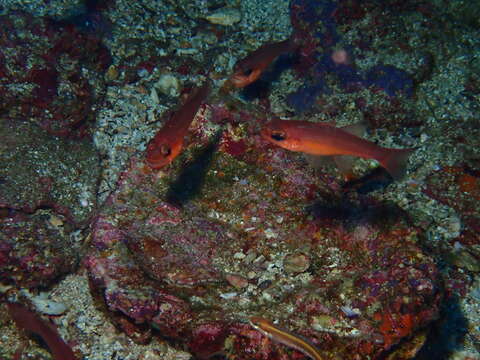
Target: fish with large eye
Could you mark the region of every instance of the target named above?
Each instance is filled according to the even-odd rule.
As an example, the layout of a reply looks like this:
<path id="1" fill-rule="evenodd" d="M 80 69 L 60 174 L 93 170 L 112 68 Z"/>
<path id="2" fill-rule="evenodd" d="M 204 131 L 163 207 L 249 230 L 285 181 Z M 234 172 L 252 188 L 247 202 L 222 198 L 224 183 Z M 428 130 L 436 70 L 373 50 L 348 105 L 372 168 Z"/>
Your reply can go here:
<path id="1" fill-rule="evenodd" d="M 187 134 L 188 129 L 196 114 L 200 106 L 209 94 L 210 88 L 208 82 L 201 87 L 193 90 L 181 108 L 172 115 L 171 117 L 157 133 L 147 146 L 146 155 L 146 161 L 149 166 L 154 169 L 160 169 L 172 162 L 178 156 L 182 149 L 185 135 Z"/>
<path id="2" fill-rule="evenodd" d="M 274 144 L 291 151 L 302 152 L 309 155 L 326 156 L 333 156 L 340 168 L 342 170 L 341 156 L 346 155 L 377 160 L 387 171 L 393 178 L 398 179 L 405 174 L 409 156 L 414 149 L 398 149 L 384 148 L 360 137 L 361 133 L 365 129 L 358 124 L 343 128 L 338 128 L 329 123 L 316 123 L 305 121 L 275 119 L 264 126 L 261 132 L 262 137 L 266 140 Z"/>
<path id="3" fill-rule="evenodd" d="M 283 54 L 293 52 L 298 48 L 298 46 L 293 39 L 293 37 L 280 42 L 265 44 L 253 52 L 243 59 L 237 62 L 234 67 L 234 73 L 230 79 L 230 82 L 237 88 L 242 88 L 247 86 L 259 79 L 262 74 L 277 57 Z"/>
<path id="4" fill-rule="evenodd" d="M 160 147 L 160 151 L 163 156 L 166 157 L 170 156 L 172 152 L 170 146 L 164 144 Z"/>
<path id="5" fill-rule="evenodd" d="M 271 139 L 277 141 L 281 141 L 286 140 L 286 134 L 284 132 L 278 131 L 273 131 L 270 136 L 271 136 Z"/>

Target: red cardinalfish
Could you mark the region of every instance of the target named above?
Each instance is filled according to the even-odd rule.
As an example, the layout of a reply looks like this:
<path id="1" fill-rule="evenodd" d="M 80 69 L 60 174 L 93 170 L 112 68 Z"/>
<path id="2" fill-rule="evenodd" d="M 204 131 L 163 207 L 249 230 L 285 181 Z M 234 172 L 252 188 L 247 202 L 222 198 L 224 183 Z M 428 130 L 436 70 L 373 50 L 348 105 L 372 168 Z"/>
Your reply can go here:
<path id="1" fill-rule="evenodd" d="M 18 327 L 34 333 L 42 338 L 49 348 L 54 360 L 75 360 L 77 359 L 72 350 L 63 340 L 55 329 L 47 323 L 43 321 L 40 317 L 26 307 L 17 303 L 7 303 L 7 307 L 10 315 L 17 325 Z"/>
<path id="2" fill-rule="evenodd" d="M 262 46 L 243 59 L 237 62 L 234 67 L 234 73 L 230 79 L 230 81 L 236 88 L 242 88 L 256 81 L 270 64 L 279 56 L 285 53 L 292 52 L 298 47 L 291 38 L 280 42 L 267 44 Z"/>
<path id="3" fill-rule="evenodd" d="M 300 337 L 287 331 L 277 327 L 267 320 L 263 318 L 259 317 L 250 317 L 250 325 L 255 329 L 264 335 L 277 342 L 285 345 L 301 352 L 307 356 L 314 360 L 321 360 L 323 359 L 318 350 L 314 345 L 307 340 Z"/>
<path id="4" fill-rule="evenodd" d="M 315 123 L 306 121 L 284 120 L 276 119 L 265 125 L 261 132 L 262 137 L 272 143 L 289 150 L 313 155 L 332 156 L 349 155 L 364 158 L 371 158 L 377 160 L 388 172 L 393 177 L 397 179 L 401 178 L 405 173 L 409 155 L 415 149 L 398 149 L 384 148 L 351 133 L 344 128 L 338 128 L 331 124 L 325 123 Z"/>
<path id="5" fill-rule="evenodd" d="M 182 149 L 185 135 L 199 108 L 202 103 L 208 95 L 210 90 L 208 82 L 201 87 L 193 90 L 181 108 L 172 115 L 171 117 L 157 133 L 147 146 L 146 155 L 146 161 L 152 169 L 160 169 L 172 162 L 178 156 Z"/>

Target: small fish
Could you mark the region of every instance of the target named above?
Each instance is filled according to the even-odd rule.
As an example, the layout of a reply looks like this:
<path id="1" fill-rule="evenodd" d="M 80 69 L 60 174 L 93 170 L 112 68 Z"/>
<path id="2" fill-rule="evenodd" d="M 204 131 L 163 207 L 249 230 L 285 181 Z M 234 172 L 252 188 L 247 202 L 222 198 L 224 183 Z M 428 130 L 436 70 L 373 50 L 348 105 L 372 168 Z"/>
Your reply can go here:
<path id="1" fill-rule="evenodd" d="M 169 164 L 178 156 L 182 149 L 185 135 L 199 108 L 202 103 L 208 95 L 210 90 L 208 82 L 200 88 L 194 89 L 186 101 L 180 109 L 174 113 L 161 129 L 157 133 L 147 146 L 146 155 L 146 163 L 153 169 L 159 169 Z"/>
<path id="2" fill-rule="evenodd" d="M 295 51 L 298 46 L 290 39 L 288 39 L 280 42 L 267 44 L 262 46 L 243 59 L 237 62 L 234 67 L 234 73 L 230 79 L 230 82 L 237 88 L 242 88 L 256 81 L 270 64 L 279 56 L 283 54 Z"/>
<path id="3" fill-rule="evenodd" d="M 263 318 L 259 317 L 251 317 L 249 320 L 250 324 L 253 328 L 274 341 L 275 341 L 299 351 L 314 360 L 322 360 L 322 357 L 319 352 L 317 348 L 307 340 L 303 339 L 300 337 L 285 330 L 280 329 L 267 320 Z"/>
<path id="4" fill-rule="evenodd" d="M 415 149 L 394 149 L 381 147 L 372 142 L 361 138 L 346 130 L 346 128 L 337 128 L 333 124 L 323 123 L 315 123 L 306 121 L 284 120 L 276 119 L 265 125 L 261 132 L 262 137 L 268 141 L 283 148 L 293 151 L 306 153 L 311 155 L 332 156 L 337 156 L 346 155 L 364 158 L 371 158 L 377 160 L 388 172 L 394 179 L 400 179 L 405 173 L 409 155 Z"/>
<path id="5" fill-rule="evenodd" d="M 70 347 L 63 340 L 55 329 L 49 324 L 43 320 L 36 314 L 23 305 L 16 303 L 7 303 L 7 307 L 10 315 L 18 327 L 34 333 L 42 338 L 49 348 L 54 360 L 76 360 L 76 357 Z"/>

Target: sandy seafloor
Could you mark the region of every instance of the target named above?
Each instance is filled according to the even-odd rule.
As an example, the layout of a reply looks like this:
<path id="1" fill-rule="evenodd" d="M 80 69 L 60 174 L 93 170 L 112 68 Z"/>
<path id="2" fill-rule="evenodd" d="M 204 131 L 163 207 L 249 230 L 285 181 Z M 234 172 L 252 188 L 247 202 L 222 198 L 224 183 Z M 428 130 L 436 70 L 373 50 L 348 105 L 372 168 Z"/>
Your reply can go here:
<path id="1" fill-rule="evenodd" d="M 462 133 L 462 126 L 473 123 L 480 128 L 480 89 L 469 98 L 464 96 L 465 81 L 472 69 L 480 70 L 480 12 L 476 13 L 475 26 L 432 36 L 432 44 L 426 44 L 415 35 L 415 19 L 405 19 L 405 31 L 410 32 L 410 45 L 413 50 L 417 46 L 428 47 L 416 50 L 435 53 L 436 64 L 432 76 L 418 87 L 415 98 L 416 113 L 424 117 L 420 134 L 410 141 L 418 149 L 410 159 L 409 174 L 405 180 L 384 190 L 383 198 L 393 200 L 405 210 L 432 219 L 428 229 L 430 246 L 447 246 L 450 240 L 458 237 L 463 225 L 456 210 L 426 196 L 420 189 L 428 174 L 437 169 L 456 164 L 464 158 L 466 152 L 478 159 L 479 149 L 465 149 L 450 138 Z M 216 1 L 216 5 L 235 8 L 241 16 L 241 20 L 225 27 L 235 29 L 219 39 L 211 33 L 198 33 L 191 39 L 189 27 L 209 14 L 208 0 L 136 1 L 118 0 L 105 14 L 112 24 L 104 40 L 113 58 L 113 64 L 117 64 L 129 54 L 128 42 L 123 41 L 126 34 L 138 44 L 144 39 L 168 40 L 170 45 L 164 50 L 201 62 L 206 60 L 204 54 L 220 45 L 225 51 L 211 59 L 214 71 L 219 74 L 214 86 L 218 88 L 229 74 L 235 61 L 265 42 L 282 40 L 289 36 L 291 29 L 287 0 L 238 0 Z M 132 154 L 145 150 L 147 141 L 154 135 L 159 125 L 153 121 L 175 104 L 182 83 L 205 79 L 201 74 L 175 74 L 176 80 L 162 87 L 157 81 L 172 69 L 154 68 L 152 72 L 140 71 L 138 80 L 129 84 L 108 85 L 105 100 L 96 119 L 94 141 L 102 156 L 102 177 L 98 194 L 101 202 L 115 186 L 118 175 Z M 67 276 L 49 291 L 49 299 L 64 304 L 68 310 L 56 320 L 60 333 L 66 335 L 68 326 L 77 326 L 88 340 L 77 344 L 76 348 L 89 360 L 118 359 L 190 359 L 189 353 L 176 350 L 160 339 L 154 339 L 149 345 L 137 345 L 126 336 L 116 331 L 105 316 L 94 307 L 84 268 Z M 459 259 L 459 272 L 466 273 L 470 281 L 466 295 L 460 299 L 454 313 L 447 308 L 443 310 L 447 318 L 437 330 L 445 352 L 444 359 L 480 359 L 480 277 L 477 268 L 474 272 L 463 268 Z M 0 15 L 13 10 L 24 10 L 36 16 L 62 17 L 81 7 L 78 0 L 45 1 L 27 0 L 14 1 L 0 0 Z M 283 95 L 295 89 L 302 83 L 288 70 L 273 86 L 269 96 L 273 111 L 281 115 L 289 110 Z M 408 54 L 399 55 L 390 49 L 384 53 L 376 53 L 357 65 L 365 68 L 378 61 L 394 65 L 407 71 L 415 68 Z M 0 332 L 0 348 L 17 348 L 15 327 L 5 327 Z M 455 13 L 455 9 L 464 6 L 465 1 L 439 1 L 431 1 L 444 9 L 445 17 Z M 396 141 L 386 130 L 370 135 L 370 139 L 388 147 Z M 22 359 L 38 358 L 27 354 L 39 352 L 42 359 L 48 356 L 45 350 L 38 350 L 32 341 Z M 170 92 L 167 103 L 161 103 L 157 92 Z M 348 123 L 356 114 L 347 114 L 338 121 Z M 327 94 L 326 100 L 349 95 Z M 183 12 L 177 21 L 173 20 L 180 8 Z M 467 321 L 455 321 L 458 313 Z M 453 23 L 460 23 L 463 19 L 451 19 Z M 358 36 L 348 33 L 345 38 Z M 438 346 L 434 342 L 426 346 Z"/>

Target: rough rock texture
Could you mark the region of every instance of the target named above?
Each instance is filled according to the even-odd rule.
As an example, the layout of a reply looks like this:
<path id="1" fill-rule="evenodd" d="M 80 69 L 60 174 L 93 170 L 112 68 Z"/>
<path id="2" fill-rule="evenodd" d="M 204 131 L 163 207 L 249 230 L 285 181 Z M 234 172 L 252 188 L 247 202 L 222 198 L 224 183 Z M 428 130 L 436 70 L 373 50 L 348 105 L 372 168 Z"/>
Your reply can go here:
<path id="1" fill-rule="evenodd" d="M 89 140 L 71 141 L 53 136 L 32 123 L 2 118 L 0 122 L 0 152 L 2 156 L 0 162 L 0 271 L 2 282 L 30 288 L 49 285 L 60 276 L 73 271 L 78 261 L 78 251 L 81 244 L 74 236 L 74 232 L 86 224 L 96 206 L 96 191 L 100 172 L 98 155 Z"/>
<path id="2" fill-rule="evenodd" d="M 222 133 L 218 149 L 204 165 L 202 182 L 196 187 L 189 181 L 180 184 L 183 172 L 204 154 L 208 140 L 200 136 L 200 126 L 193 124 L 196 142 L 166 170 L 154 174 L 137 158 L 133 158 L 129 169 L 121 176 L 118 189 L 109 199 L 93 225 L 92 249 L 85 262 L 93 288 L 105 302 L 118 326 L 140 342 L 148 341 L 153 327 L 162 336 L 182 342 L 197 356 L 204 357 L 221 351 L 232 359 L 274 359 L 292 353 L 292 349 L 266 340 L 247 323 L 250 316 L 260 316 L 278 323 L 294 333 L 311 339 L 327 358 L 355 359 L 357 355 L 377 357 L 391 351 L 392 346 L 410 337 L 436 318 L 442 293 L 437 270 L 431 258 L 422 252 L 416 243 L 421 235 L 398 208 L 366 198 L 350 199 L 331 189 L 340 188 L 332 178 L 305 171 L 295 154 L 272 148 L 255 135 L 257 123 L 245 117 L 244 122 Z M 169 199 L 169 189 L 186 190 L 185 197 Z M 423 342 L 415 336 L 408 346 L 418 349 Z M 211 107 L 211 120 L 215 121 L 221 105 Z M 261 149 L 262 156 L 251 156 L 254 148 Z M 236 132 L 245 135 L 242 139 L 232 140 Z"/>
<path id="3" fill-rule="evenodd" d="M 110 55 L 99 39 L 81 31 L 71 23 L 58 22 L 47 18 L 39 18 L 23 12 L 15 12 L 0 16 L 0 46 L 2 50 L 0 57 L 0 95 L 2 99 L 0 106 L 0 115 L 19 120 L 30 120 L 55 135 L 66 136 L 70 135 L 81 136 L 95 117 L 96 109 L 103 96 L 105 86 L 103 74 L 110 62 Z"/>
<path id="4" fill-rule="evenodd" d="M 446 167 L 438 171 L 432 172 L 428 178 L 425 193 L 430 197 L 456 210 L 460 216 L 457 221 L 450 224 L 450 228 L 458 233 L 459 236 L 453 238 L 449 241 L 454 247 L 451 249 L 443 251 L 443 256 L 453 265 L 474 272 L 480 272 L 480 212 L 478 204 L 480 200 L 480 172 L 464 165 L 465 166 L 456 166 Z"/>
<path id="5" fill-rule="evenodd" d="M 0 288 L 11 300 L 26 287 L 50 286 L 60 274 L 71 271 L 79 243 L 93 241 L 85 262 L 98 307 L 94 307 L 83 270 L 66 277 L 53 291 L 67 306 L 66 313 L 53 319 L 65 339 L 88 360 L 121 359 L 189 359 L 189 354 L 172 349 L 190 350 L 199 358 L 222 351 L 231 359 L 305 359 L 302 354 L 265 338 L 248 324 L 249 315 L 262 316 L 285 329 L 313 340 L 325 359 L 352 358 L 391 359 L 479 359 L 480 313 L 478 190 L 479 186 L 478 106 L 480 93 L 479 12 L 475 1 L 357 0 L 138 0 L 58 0 L 54 1 L 4 0 L 0 12 L 0 115 L 18 122 L 30 121 L 55 134 L 81 138 L 96 118 L 95 139 L 101 153 L 103 185 L 98 202 L 115 192 L 92 226 L 93 233 L 73 231 L 90 213 L 90 198 L 77 195 L 85 183 L 77 180 L 77 166 L 68 160 L 65 172 L 48 165 L 53 178 L 43 178 L 43 164 L 55 150 L 48 139 L 45 153 L 18 143 L 19 132 L 8 130 L 12 147 L 0 153 L 0 162 L 19 144 L 30 159 L 12 183 L 0 178 L 0 195 L 8 188 L 6 205 L 0 209 L 0 276 L 8 280 Z M 381 172 L 368 172 L 377 165 L 374 161 L 356 160 L 353 181 L 345 185 L 333 166 L 314 174 L 302 156 L 268 146 L 256 136 L 264 118 L 277 117 L 334 122 L 342 126 L 364 120 L 369 126 L 368 139 L 386 147 L 414 147 L 405 181 L 393 182 Z M 207 79 L 213 80 L 211 106 L 201 108 L 207 116 L 194 122 L 187 143 L 193 143 L 170 168 L 155 175 L 141 165 L 141 151 L 170 112 L 180 106 L 183 94 Z M 231 74 L 234 63 L 266 43 L 287 39 L 294 32 L 301 45 L 297 56 L 281 56 L 253 88 L 226 93 L 221 85 Z M 0 316 L 1 337 L 0 358 L 14 358 L 20 335 L 4 311 Z M 204 18 L 230 7 L 240 11 L 241 21 L 230 26 L 211 24 Z M 48 350 L 31 340 L 22 357 L 49 359 Z M 131 155 L 138 154 L 116 188 L 118 175 Z M 61 182 L 66 171 L 77 188 L 64 187 Z M 176 85 L 163 87 L 165 78 L 175 79 Z M 108 314 L 124 332 L 113 330 Z M 170 348 L 160 335 L 173 337 Z M 16 151 L 7 168 L 20 159 Z M 440 321 L 430 322 L 439 309 Z M 112 54 L 112 64 L 101 39 Z M 108 87 L 102 104 L 104 81 Z M 67 155 L 70 148 L 58 146 Z"/>
<path id="6" fill-rule="evenodd" d="M 0 151 L 3 155 L 0 159 L 0 208 L 6 208 L 31 213 L 40 208 L 50 208 L 58 215 L 62 215 L 72 224 L 78 224 L 87 220 L 96 205 L 96 190 L 100 172 L 99 159 L 91 141 L 85 139 L 81 141 L 71 141 L 53 136 L 30 123 L 3 118 L 0 121 Z"/>
<path id="7" fill-rule="evenodd" d="M 60 276 L 72 271 L 78 261 L 78 246 L 69 235 L 68 231 L 58 224 L 59 219 L 45 212 L 40 212 L 33 215 L 28 215 L 20 213 L 11 213 L 7 216 L 0 216 L 0 276 L 3 284 L 13 283 L 17 286 L 32 288 L 49 286 Z"/>

